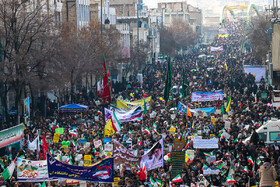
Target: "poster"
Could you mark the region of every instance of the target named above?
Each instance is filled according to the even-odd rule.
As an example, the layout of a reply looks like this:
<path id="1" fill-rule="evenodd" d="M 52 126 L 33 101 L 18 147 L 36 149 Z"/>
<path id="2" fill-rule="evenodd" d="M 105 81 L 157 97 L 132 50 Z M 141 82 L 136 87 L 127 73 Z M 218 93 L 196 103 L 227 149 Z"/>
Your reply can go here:
<path id="1" fill-rule="evenodd" d="M 194 159 L 195 155 L 195 150 L 187 149 L 189 150 L 186 150 L 185 154 L 187 155 L 189 156 L 187 156 L 191 163 Z M 185 160 L 186 162 L 189 160 Z"/>
<path id="2" fill-rule="evenodd" d="M 126 169 L 130 170 L 131 166 L 131 164 L 135 166 L 138 164 L 139 165 L 140 165 L 141 157 L 136 156 L 132 153 L 126 148 L 118 142 L 114 140 L 113 141 L 113 154 L 115 167 L 116 166 L 120 164 L 123 164 L 123 167 L 126 167 Z"/>
<path id="3" fill-rule="evenodd" d="M 94 144 L 95 148 L 99 148 L 100 147 L 102 143 L 101 140 L 96 140 L 98 141 L 94 141 Z"/>
<path id="4" fill-rule="evenodd" d="M 84 155 L 84 166 L 90 166 L 91 164 L 92 156 L 90 155 Z"/>
<path id="5" fill-rule="evenodd" d="M 193 146 L 194 148 L 207 149 L 217 149 L 218 147 L 218 139 L 216 138 L 212 138 L 214 139 L 194 139 L 193 142 Z"/>
<path id="6" fill-rule="evenodd" d="M 17 180 L 21 182 L 37 182 L 44 181 L 48 179 L 48 173 L 47 162 L 46 160 L 38 161 L 34 161 L 18 158 L 17 159 Z"/>
<path id="7" fill-rule="evenodd" d="M 69 165 L 61 162 L 57 160 L 53 157 L 48 154 L 47 155 L 47 162 L 49 174 L 49 177 L 51 180 L 57 178 L 62 178 L 66 179 L 79 180 L 97 182 L 111 183 L 114 182 L 113 177 L 113 158 L 109 158 L 105 159 L 100 162 L 95 164 L 95 165 L 89 167 L 77 166 Z"/>
<path id="8" fill-rule="evenodd" d="M 172 178 L 176 177 L 179 173 L 182 173 L 182 169 L 185 162 L 185 152 L 181 151 L 172 151 L 171 154 L 171 161 L 172 169 L 171 174 Z"/>
<path id="9" fill-rule="evenodd" d="M 216 90 L 218 91 L 206 92 L 193 92 L 191 98 L 192 102 L 205 101 L 210 101 L 221 100 L 222 102 L 223 98 L 223 94 L 222 90 Z"/>
<path id="10" fill-rule="evenodd" d="M 210 47 L 210 51 L 214 52 L 217 51 L 223 51 L 223 46 L 216 47 L 212 46 Z"/>
<path id="11" fill-rule="evenodd" d="M 125 110 L 129 110 L 138 105 L 140 105 L 143 110 L 144 108 L 144 99 L 137 100 L 132 102 L 128 102 L 123 100 L 117 99 L 117 108 Z M 151 109 L 150 108 L 151 97 L 146 97 L 145 99 L 147 110 Z"/>
<path id="12" fill-rule="evenodd" d="M 145 166 L 147 171 L 163 166 L 163 139 L 161 139 L 161 140 L 154 144 L 152 148 L 145 154 L 142 156 L 141 163 L 140 162 L 142 168 L 143 166 L 143 161 L 145 162 Z"/>
<path id="13" fill-rule="evenodd" d="M 58 133 L 54 133 L 53 142 L 54 143 L 58 143 L 59 141 L 60 134 Z"/>

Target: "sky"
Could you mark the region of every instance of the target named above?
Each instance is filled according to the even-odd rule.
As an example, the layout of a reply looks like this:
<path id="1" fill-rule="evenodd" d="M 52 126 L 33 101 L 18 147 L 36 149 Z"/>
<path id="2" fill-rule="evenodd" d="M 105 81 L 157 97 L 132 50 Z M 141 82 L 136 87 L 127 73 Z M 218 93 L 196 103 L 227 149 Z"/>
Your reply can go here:
<path id="1" fill-rule="evenodd" d="M 144 4 L 148 6 L 150 8 L 157 8 L 157 4 L 158 0 L 143 0 Z"/>

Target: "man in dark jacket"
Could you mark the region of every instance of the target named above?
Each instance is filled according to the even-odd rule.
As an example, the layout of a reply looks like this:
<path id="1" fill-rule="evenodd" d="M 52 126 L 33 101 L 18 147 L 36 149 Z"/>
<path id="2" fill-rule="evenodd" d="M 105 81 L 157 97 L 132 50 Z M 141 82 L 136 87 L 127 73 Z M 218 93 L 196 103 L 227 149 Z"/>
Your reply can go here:
<path id="1" fill-rule="evenodd" d="M 252 143 L 254 143 L 254 145 L 258 145 L 259 139 L 259 137 L 254 128 L 253 131 L 250 141 Z"/>

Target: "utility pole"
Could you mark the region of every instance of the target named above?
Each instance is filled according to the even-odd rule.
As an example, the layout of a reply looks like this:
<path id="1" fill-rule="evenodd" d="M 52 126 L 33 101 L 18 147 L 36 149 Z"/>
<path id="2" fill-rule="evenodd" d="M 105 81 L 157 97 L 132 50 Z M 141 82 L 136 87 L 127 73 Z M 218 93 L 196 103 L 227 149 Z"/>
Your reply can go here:
<path id="1" fill-rule="evenodd" d="M 5 120 L 6 122 L 5 117 L 5 107 L 4 105 L 5 101 L 4 94 L 5 84 L 4 86 L 4 82 L 2 79 L 1 84 L 1 98 L 2 114 L 2 125 L 3 127 Z M 0 38 L 0 63 L 3 61 L 2 56 L 3 55 L 2 52 L 2 47 L 1 36 Z M 2 67 L 0 71 L 3 72 L 3 68 Z"/>
<path id="2" fill-rule="evenodd" d="M 137 0 L 137 45 L 139 45 L 139 1 L 141 0 Z"/>
<path id="3" fill-rule="evenodd" d="M 101 34 L 102 36 L 103 28 L 103 8 L 102 3 L 103 5 L 103 0 L 101 0 Z"/>

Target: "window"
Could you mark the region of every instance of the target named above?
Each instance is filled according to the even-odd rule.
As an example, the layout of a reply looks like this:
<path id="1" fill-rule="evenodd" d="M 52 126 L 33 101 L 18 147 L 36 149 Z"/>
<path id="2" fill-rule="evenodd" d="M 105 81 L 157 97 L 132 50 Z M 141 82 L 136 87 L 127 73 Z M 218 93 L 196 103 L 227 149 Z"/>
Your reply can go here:
<path id="1" fill-rule="evenodd" d="M 280 131 L 276 132 L 270 132 L 270 141 L 280 141 Z"/>
<path id="2" fill-rule="evenodd" d="M 259 140 L 264 140 L 265 143 L 267 139 L 267 133 L 259 133 L 258 132 Z M 271 137 L 271 136 L 270 135 L 270 137 Z"/>

